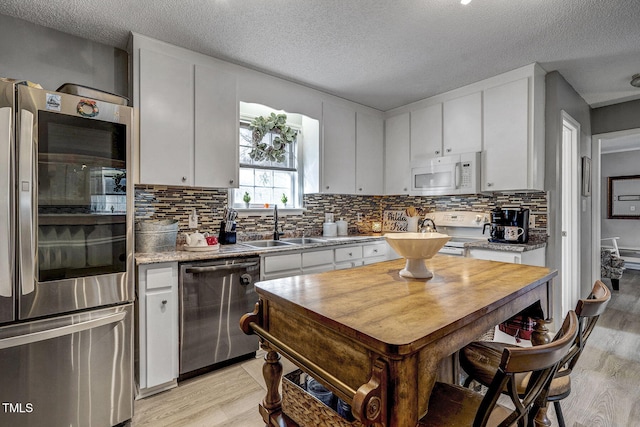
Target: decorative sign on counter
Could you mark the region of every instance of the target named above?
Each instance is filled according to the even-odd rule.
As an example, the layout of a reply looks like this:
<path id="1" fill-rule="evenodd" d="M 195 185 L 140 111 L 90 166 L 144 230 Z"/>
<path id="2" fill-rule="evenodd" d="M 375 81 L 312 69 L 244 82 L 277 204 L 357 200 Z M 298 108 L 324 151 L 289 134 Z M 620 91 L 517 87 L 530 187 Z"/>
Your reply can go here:
<path id="1" fill-rule="evenodd" d="M 405 211 L 383 211 L 383 222 L 382 231 L 395 232 L 407 232 L 407 216 Z"/>

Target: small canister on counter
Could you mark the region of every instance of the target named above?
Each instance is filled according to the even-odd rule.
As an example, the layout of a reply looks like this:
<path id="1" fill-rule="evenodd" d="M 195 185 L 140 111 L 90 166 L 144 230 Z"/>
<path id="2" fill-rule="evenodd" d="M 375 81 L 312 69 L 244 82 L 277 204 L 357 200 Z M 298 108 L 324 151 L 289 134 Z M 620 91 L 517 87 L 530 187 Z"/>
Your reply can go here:
<path id="1" fill-rule="evenodd" d="M 343 219 L 345 218 L 340 218 L 340 220 L 336 221 L 337 229 L 337 235 L 340 236 L 347 236 L 348 234 L 348 222 Z"/>
<path id="2" fill-rule="evenodd" d="M 337 224 L 334 222 L 327 222 L 323 223 L 323 236 L 326 237 L 336 237 L 337 235 Z"/>

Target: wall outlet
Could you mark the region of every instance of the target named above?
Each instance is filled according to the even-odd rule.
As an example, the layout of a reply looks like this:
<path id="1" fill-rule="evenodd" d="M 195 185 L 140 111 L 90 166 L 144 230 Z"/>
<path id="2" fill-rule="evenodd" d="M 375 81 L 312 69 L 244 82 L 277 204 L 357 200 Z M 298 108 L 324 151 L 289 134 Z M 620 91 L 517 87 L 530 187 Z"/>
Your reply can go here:
<path id="1" fill-rule="evenodd" d="M 530 214 L 529 217 L 529 228 L 535 228 L 535 220 L 536 216 L 532 214 Z"/>
<path id="2" fill-rule="evenodd" d="M 189 215 L 189 228 L 193 229 L 197 229 L 198 227 L 198 217 L 195 209 L 194 208 L 191 215 Z"/>

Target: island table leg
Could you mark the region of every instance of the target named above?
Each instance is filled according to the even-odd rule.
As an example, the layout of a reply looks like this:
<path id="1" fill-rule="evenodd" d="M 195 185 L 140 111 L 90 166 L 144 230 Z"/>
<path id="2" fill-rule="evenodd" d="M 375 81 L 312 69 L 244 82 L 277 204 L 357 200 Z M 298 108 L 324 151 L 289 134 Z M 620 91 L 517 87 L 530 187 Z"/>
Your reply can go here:
<path id="1" fill-rule="evenodd" d="M 280 361 L 280 356 L 275 350 L 271 349 L 267 343 L 263 343 L 262 347 L 268 352 L 264 355 L 263 375 L 267 389 L 266 395 L 261 404 L 259 409 L 263 419 L 267 425 L 270 425 L 271 415 L 281 411 L 282 398 L 279 392 L 279 387 L 282 376 L 283 367 Z"/>

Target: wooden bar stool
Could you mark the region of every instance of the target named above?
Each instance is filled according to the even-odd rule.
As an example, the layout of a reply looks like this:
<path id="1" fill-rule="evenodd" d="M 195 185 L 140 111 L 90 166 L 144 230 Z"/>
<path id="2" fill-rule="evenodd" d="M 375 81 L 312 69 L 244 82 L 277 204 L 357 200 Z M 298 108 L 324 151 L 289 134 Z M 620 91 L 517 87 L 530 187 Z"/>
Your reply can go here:
<path id="1" fill-rule="evenodd" d="M 554 377 L 548 389 L 546 398 L 542 411 L 545 423 L 551 424 L 546 418 L 547 402 L 553 402 L 560 427 L 565 427 L 560 401 L 570 395 L 571 387 L 570 374 L 578 359 L 600 315 L 605 309 L 607 304 L 611 297 L 611 293 L 605 284 L 600 280 L 596 281 L 590 294 L 586 299 L 579 299 L 575 311 L 578 317 L 579 331 L 574 344 L 569 352 L 560 363 L 560 367 Z M 505 348 L 513 348 L 518 346 L 497 342 L 477 341 L 468 345 L 459 352 L 460 365 L 469 376 L 464 384 L 467 388 L 474 379 L 487 387 L 491 382 L 493 377 L 501 362 L 500 358 Z M 519 382 L 517 387 L 518 393 L 522 393 L 528 385 L 529 377 L 524 375 L 519 377 Z"/>
<path id="2" fill-rule="evenodd" d="M 556 335 L 551 343 L 533 347 L 505 347 L 486 394 L 482 395 L 459 385 L 436 382 L 430 397 L 427 414 L 421 419 L 418 425 L 422 427 L 457 426 L 472 426 L 476 427 L 493 426 L 505 427 L 515 425 L 524 426 L 531 422 L 530 413 L 539 395 L 545 392 L 558 368 L 559 364 L 566 356 L 576 339 L 578 332 L 578 321 L 575 312 L 570 311 L 565 319 L 561 329 Z M 508 408 L 497 403 L 499 397 L 506 389 L 515 409 Z M 518 375 L 529 374 L 528 386 L 523 390 L 518 390 Z"/>

